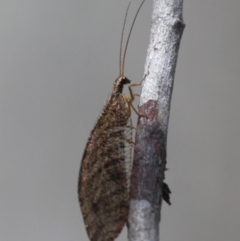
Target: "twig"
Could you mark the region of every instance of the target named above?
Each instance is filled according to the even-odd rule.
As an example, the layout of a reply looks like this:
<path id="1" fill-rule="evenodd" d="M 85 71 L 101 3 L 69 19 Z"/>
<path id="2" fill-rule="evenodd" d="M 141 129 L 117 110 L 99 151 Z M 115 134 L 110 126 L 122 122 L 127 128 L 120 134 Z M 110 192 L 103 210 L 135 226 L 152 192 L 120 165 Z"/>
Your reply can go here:
<path id="1" fill-rule="evenodd" d="M 159 241 L 159 227 L 161 207 L 163 195 L 163 186 L 164 174 L 166 167 L 166 153 L 168 125 L 172 92 L 179 47 L 181 38 L 184 28 L 182 13 L 183 0 L 153 0 L 152 26 L 150 36 L 150 42 L 146 59 L 145 68 L 146 78 L 144 82 L 140 99 L 139 112 L 143 116 L 139 118 L 136 135 L 132 176 L 130 210 L 128 223 L 129 229 L 129 241 Z"/>

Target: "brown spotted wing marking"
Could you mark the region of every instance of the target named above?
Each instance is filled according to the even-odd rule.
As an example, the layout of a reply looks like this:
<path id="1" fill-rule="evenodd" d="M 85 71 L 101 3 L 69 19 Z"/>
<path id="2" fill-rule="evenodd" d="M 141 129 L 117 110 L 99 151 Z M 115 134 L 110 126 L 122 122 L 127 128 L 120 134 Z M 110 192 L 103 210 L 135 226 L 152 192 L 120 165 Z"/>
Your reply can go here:
<path id="1" fill-rule="evenodd" d="M 102 114 L 98 120 L 88 140 L 83 157 L 80 171 L 78 191 L 80 204 L 88 235 L 91 241 L 111 241 L 115 239 L 121 231 L 128 217 L 129 201 L 129 183 L 131 171 L 131 159 L 132 147 L 128 140 L 132 140 L 131 131 L 130 106 L 125 96 L 117 90 L 109 98 L 105 106 Z"/>

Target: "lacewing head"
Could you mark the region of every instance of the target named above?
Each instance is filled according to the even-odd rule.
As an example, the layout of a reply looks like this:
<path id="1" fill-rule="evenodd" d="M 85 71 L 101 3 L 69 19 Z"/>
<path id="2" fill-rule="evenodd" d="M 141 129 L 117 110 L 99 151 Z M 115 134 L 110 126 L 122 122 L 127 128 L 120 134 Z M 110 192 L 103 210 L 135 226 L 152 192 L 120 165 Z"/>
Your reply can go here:
<path id="1" fill-rule="evenodd" d="M 131 79 L 130 81 L 127 77 L 123 76 L 119 76 L 115 81 L 114 85 L 114 89 L 113 92 L 117 94 L 117 93 L 121 94 L 123 90 L 123 86 L 127 84 L 131 83 Z"/>

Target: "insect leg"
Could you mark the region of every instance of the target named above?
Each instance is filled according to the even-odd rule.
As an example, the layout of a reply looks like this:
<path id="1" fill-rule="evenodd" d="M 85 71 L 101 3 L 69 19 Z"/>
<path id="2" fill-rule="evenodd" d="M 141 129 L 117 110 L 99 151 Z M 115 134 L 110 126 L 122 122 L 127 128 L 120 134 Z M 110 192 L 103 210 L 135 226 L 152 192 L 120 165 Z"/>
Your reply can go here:
<path id="1" fill-rule="evenodd" d="M 133 94 L 134 98 L 136 96 L 140 97 L 140 94 Z"/>
<path id="2" fill-rule="evenodd" d="M 133 104 L 132 105 L 133 100 L 131 97 L 128 101 L 129 108 L 131 111 L 131 107 L 133 109 L 136 114 L 140 117 L 144 117 L 147 118 L 147 116 L 139 113 L 136 109 Z"/>
<path id="3" fill-rule="evenodd" d="M 132 108 L 137 115 L 140 116 L 144 116 L 140 114 L 133 105 L 132 102 L 133 99 L 132 98 L 130 103 L 129 103 Z"/>
<path id="4" fill-rule="evenodd" d="M 135 142 L 134 142 L 130 139 L 125 139 L 133 148 L 135 144 Z"/>
<path id="5" fill-rule="evenodd" d="M 133 94 L 132 87 L 140 86 L 145 79 L 147 75 L 148 74 L 145 74 L 143 79 L 138 83 L 135 83 L 128 86 L 129 91 L 130 93 L 131 101 L 132 103 L 136 95 L 137 96 L 141 96 L 138 94 Z"/>

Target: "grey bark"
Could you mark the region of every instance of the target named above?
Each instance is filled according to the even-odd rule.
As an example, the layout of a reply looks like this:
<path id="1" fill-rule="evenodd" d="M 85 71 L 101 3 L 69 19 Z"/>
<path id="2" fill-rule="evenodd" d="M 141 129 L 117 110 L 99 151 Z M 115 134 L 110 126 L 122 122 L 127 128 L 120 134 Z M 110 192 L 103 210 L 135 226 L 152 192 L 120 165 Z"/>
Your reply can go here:
<path id="1" fill-rule="evenodd" d="M 184 28 L 182 13 L 183 0 L 153 0 L 152 24 L 150 36 L 150 42 L 146 59 L 145 68 L 146 79 L 143 83 L 142 93 L 140 98 L 139 113 L 145 116 L 140 116 L 137 128 L 134 153 L 133 168 L 131 184 L 131 191 L 130 210 L 128 222 L 128 235 L 129 241 L 159 241 L 159 227 L 161 207 L 163 194 L 163 181 L 165 177 L 164 173 L 166 168 L 166 157 L 167 137 L 170 108 L 174 79 L 179 47 L 181 38 Z"/>

